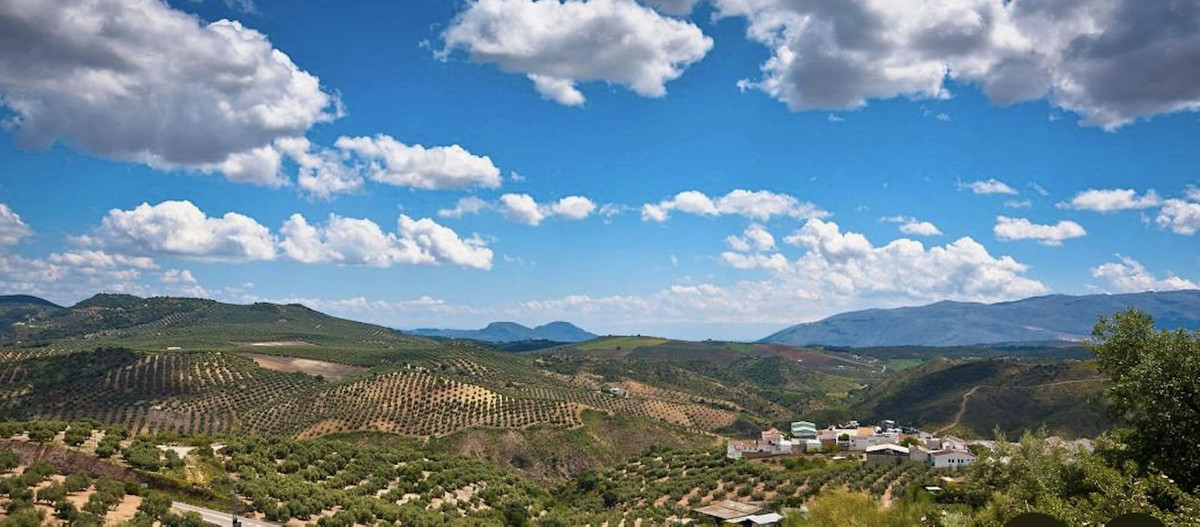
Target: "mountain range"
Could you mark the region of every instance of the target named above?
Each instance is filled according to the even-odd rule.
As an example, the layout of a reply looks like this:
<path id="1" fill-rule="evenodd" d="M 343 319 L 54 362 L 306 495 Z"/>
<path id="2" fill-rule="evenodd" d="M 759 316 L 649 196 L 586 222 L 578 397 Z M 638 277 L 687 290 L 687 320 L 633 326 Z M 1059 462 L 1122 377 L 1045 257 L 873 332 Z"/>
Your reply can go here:
<path id="1" fill-rule="evenodd" d="M 556 321 L 532 328 L 513 322 L 494 322 L 481 329 L 471 330 L 423 328 L 405 331 L 411 334 L 429 337 L 469 339 L 495 343 L 540 340 L 559 342 L 579 342 L 595 339 L 597 335 L 582 329 L 568 322 Z"/>
<path id="2" fill-rule="evenodd" d="M 1077 341 L 1087 338 L 1100 316 L 1110 315 L 1128 308 L 1137 308 L 1152 315 L 1160 328 L 1200 329 L 1200 291 L 1187 291 L 1153 292 L 1111 295 L 1105 294 L 1075 296 L 1051 295 L 990 304 L 944 301 L 923 306 L 888 309 L 872 309 L 838 314 L 819 321 L 792 326 L 764 338 L 760 342 L 793 345 L 816 345 L 858 347 L 881 346 L 944 346 L 1049 341 Z"/>

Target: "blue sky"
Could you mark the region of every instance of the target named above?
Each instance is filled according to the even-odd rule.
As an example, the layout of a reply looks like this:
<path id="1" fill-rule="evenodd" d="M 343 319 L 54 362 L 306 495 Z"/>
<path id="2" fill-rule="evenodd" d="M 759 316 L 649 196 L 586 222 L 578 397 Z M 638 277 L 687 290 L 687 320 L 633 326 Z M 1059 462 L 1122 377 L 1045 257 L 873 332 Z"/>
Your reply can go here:
<path id="1" fill-rule="evenodd" d="M 5 122 L 0 159 L 0 289 L 71 303 L 101 291 L 202 296 L 228 301 L 300 301 L 331 313 L 401 327 L 473 327 L 498 319 L 537 324 L 564 318 L 601 333 L 649 333 L 688 338 L 757 338 L 783 326 L 852 309 L 920 304 L 944 299 L 997 301 L 1036 295 L 1196 288 L 1200 275 L 1195 232 L 1200 228 L 1198 122 L 1200 80 L 1191 78 L 1200 35 L 1135 32 L 1120 2 L 1081 2 L 1105 7 L 1044 14 L 1035 2 L 954 1 L 940 13 L 911 8 L 898 15 L 874 0 L 849 1 L 861 10 L 808 10 L 786 2 L 589 0 L 568 2 L 520 0 L 371 2 L 113 2 L 40 6 L 0 1 L 12 38 L 0 43 L 0 101 Z M 905 29 L 858 36 L 838 32 L 862 16 L 911 18 Z M 98 32 L 82 21 L 62 47 L 67 17 L 131 31 Z M 964 33 L 951 50 L 928 39 L 949 29 Z M 1150 9 L 1167 24 L 1200 14 Z M 479 210 L 451 213 L 462 198 Z M 1088 20 L 1100 33 L 1077 33 Z"/>

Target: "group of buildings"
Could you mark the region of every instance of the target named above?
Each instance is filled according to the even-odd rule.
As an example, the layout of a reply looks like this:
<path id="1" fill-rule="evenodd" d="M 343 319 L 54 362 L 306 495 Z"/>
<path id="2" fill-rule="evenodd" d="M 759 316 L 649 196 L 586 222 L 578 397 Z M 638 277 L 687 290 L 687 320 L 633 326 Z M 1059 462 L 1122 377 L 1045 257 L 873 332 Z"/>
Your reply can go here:
<path id="1" fill-rule="evenodd" d="M 908 462 L 923 463 L 936 468 L 955 468 L 967 466 L 975 461 L 975 456 L 968 451 L 966 442 L 953 436 L 937 437 L 910 427 L 902 427 L 888 419 L 874 426 L 861 426 L 856 420 L 819 430 L 814 422 L 800 421 L 791 423 L 790 433 L 786 434 L 774 428 L 763 432 L 759 440 L 730 440 L 727 445 L 727 457 L 732 458 L 781 456 L 802 453 L 841 451 L 861 452 L 866 463 L 897 463 Z"/>

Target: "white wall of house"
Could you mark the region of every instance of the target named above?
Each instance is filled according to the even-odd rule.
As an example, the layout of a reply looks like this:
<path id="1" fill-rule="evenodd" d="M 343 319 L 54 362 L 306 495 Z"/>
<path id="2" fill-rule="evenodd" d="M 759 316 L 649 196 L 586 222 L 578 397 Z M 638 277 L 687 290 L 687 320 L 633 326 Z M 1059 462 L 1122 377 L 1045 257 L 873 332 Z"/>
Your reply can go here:
<path id="1" fill-rule="evenodd" d="M 934 459 L 934 468 L 955 468 L 968 466 L 975 461 L 975 456 L 965 451 L 953 451 L 949 452 L 937 453 L 931 457 Z"/>

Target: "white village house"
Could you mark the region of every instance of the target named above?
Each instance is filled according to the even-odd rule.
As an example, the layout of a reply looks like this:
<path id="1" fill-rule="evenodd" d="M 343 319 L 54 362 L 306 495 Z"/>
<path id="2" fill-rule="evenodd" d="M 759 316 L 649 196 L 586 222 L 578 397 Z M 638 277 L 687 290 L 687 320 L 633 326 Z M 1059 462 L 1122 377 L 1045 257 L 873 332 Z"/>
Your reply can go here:
<path id="1" fill-rule="evenodd" d="M 960 468 L 972 464 L 976 460 L 976 456 L 965 450 L 939 450 L 931 453 L 930 456 L 934 468 Z"/>

